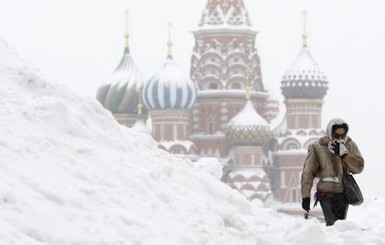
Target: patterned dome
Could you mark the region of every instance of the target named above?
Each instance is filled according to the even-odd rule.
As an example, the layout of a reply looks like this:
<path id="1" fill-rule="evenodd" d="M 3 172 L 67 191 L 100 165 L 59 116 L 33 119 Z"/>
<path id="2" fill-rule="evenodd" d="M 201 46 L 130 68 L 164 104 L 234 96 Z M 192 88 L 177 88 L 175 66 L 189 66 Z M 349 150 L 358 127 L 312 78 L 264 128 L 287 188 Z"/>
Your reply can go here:
<path id="1" fill-rule="evenodd" d="M 321 69 L 313 58 L 309 50 L 305 44 L 301 50 L 296 60 L 291 66 L 285 73 L 282 78 L 281 85 L 282 92 L 285 98 L 315 98 L 322 99 L 326 94 L 328 87 L 327 77 Z"/>
<path id="2" fill-rule="evenodd" d="M 173 60 L 171 56 L 169 56 L 164 64 L 158 72 L 148 81 L 144 87 L 143 96 L 144 102 L 147 108 L 151 110 L 179 110 L 177 109 L 186 110 L 191 109 L 196 100 L 196 89 L 194 83 L 181 72 Z"/>
<path id="3" fill-rule="evenodd" d="M 136 111 L 139 101 L 141 90 L 144 84 L 144 80 L 141 74 L 137 68 L 129 52 L 129 48 L 126 48 L 123 56 L 118 66 L 113 73 L 110 79 L 105 83 L 100 86 L 97 93 L 97 100 L 107 109 L 113 113 L 136 113 Z"/>
<path id="4" fill-rule="evenodd" d="M 269 142 L 270 134 L 270 127 L 268 122 L 257 113 L 250 100 L 248 100 L 246 104 L 242 110 L 233 118 L 230 121 L 227 128 L 226 136 L 231 145 L 264 145 Z"/>

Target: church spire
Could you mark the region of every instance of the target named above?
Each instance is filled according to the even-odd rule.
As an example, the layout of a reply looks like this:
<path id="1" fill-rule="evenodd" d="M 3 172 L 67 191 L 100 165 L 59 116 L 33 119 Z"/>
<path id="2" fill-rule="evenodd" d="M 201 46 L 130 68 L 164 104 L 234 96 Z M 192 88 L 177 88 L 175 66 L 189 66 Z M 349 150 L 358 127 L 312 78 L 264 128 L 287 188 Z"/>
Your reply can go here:
<path id="1" fill-rule="evenodd" d="M 303 42 L 303 47 L 307 47 L 307 41 L 308 35 L 306 29 L 306 20 L 307 14 L 308 14 L 306 10 L 305 10 L 302 12 L 303 16 L 303 32 L 302 36 Z"/>
<path id="2" fill-rule="evenodd" d="M 125 12 L 126 21 L 125 32 L 124 36 L 125 38 L 125 51 L 123 52 L 128 53 L 130 52 L 129 45 L 129 37 L 130 39 L 129 30 L 129 13 L 128 8 Z"/>
<path id="3" fill-rule="evenodd" d="M 168 22 L 168 40 L 167 44 L 168 48 L 168 56 L 166 57 L 171 58 L 172 58 L 172 46 L 173 46 L 171 33 L 172 23 L 170 22 Z"/>

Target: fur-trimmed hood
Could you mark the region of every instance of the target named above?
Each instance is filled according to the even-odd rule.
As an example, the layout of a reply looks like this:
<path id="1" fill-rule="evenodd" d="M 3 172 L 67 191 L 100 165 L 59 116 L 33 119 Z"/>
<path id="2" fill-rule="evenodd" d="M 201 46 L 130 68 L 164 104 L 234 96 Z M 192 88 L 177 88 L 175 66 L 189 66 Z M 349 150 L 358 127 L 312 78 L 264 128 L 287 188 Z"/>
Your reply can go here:
<path id="1" fill-rule="evenodd" d="M 342 125 L 346 126 L 346 134 L 348 134 L 349 129 L 349 127 L 345 120 L 339 118 L 335 118 L 335 119 L 330 120 L 327 126 L 326 132 L 327 136 L 330 139 L 327 141 L 331 141 L 333 140 L 332 133 L 333 133 L 332 130 L 333 126 L 338 125 L 338 126 L 342 126 Z M 346 143 L 349 137 L 348 138 L 348 135 L 344 138 L 344 143 Z M 321 139 L 320 142 L 321 144 Z"/>

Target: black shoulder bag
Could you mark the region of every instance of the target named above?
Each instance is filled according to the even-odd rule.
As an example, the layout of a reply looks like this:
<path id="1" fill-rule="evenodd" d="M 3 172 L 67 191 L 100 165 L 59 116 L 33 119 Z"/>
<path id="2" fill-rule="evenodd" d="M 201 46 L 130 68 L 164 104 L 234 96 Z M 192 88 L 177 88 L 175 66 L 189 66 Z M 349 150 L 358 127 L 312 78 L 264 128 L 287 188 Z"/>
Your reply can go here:
<path id="1" fill-rule="evenodd" d="M 348 204 L 355 206 L 362 204 L 364 200 L 361 191 L 352 174 L 344 172 L 342 178 L 343 183 L 344 185 L 344 189 L 345 199 Z"/>

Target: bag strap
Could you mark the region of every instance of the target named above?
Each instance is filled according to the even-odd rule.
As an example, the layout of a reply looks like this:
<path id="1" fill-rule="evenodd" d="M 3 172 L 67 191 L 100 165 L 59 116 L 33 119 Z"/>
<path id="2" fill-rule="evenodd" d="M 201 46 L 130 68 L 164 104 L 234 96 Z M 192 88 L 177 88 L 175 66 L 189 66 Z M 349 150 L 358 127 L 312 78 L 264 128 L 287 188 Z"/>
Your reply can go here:
<path id="1" fill-rule="evenodd" d="M 347 169 L 346 163 L 344 163 L 344 162 L 341 158 L 341 162 L 343 173 L 343 174 L 346 173 L 346 174 L 350 174 L 349 170 L 348 172 Z"/>

